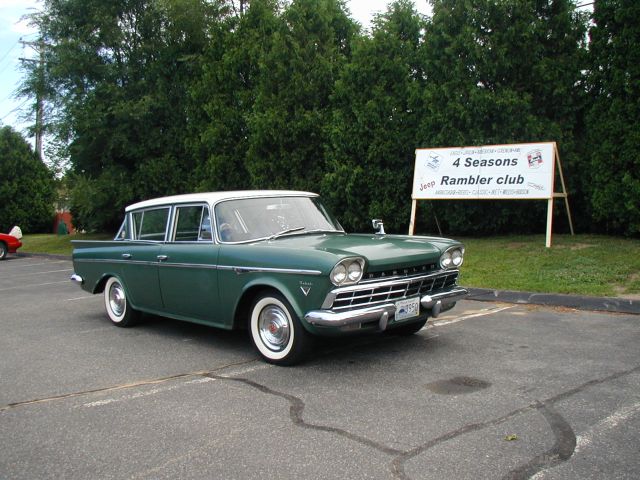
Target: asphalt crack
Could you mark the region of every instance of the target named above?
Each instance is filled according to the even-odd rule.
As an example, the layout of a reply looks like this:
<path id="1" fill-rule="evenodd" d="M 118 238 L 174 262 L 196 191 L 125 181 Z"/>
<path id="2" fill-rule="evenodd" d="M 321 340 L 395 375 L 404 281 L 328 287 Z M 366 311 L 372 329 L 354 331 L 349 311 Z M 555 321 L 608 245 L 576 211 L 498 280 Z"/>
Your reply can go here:
<path id="1" fill-rule="evenodd" d="M 231 381 L 241 383 L 256 389 L 265 394 L 282 398 L 288 401 L 290 405 L 289 412 L 290 419 L 294 425 L 302 428 L 334 434 L 375 449 L 383 453 L 390 455 L 397 455 L 403 452 L 395 449 L 340 428 L 306 422 L 303 417 L 305 406 L 304 401 L 295 396 L 275 390 L 254 381 L 243 378 L 237 378 L 221 375 L 207 374 L 206 377 L 223 381 Z"/>
<path id="2" fill-rule="evenodd" d="M 574 453 L 577 441 L 576 436 L 571 426 L 561 415 L 548 405 L 540 404 L 537 409 L 545 418 L 556 438 L 556 442 L 551 449 L 535 457 L 525 464 L 513 470 L 503 477 L 503 480 L 523 480 L 528 479 L 542 470 L 555 466 L 569 459 Z"/>
<path id="3" fill-rule="evenodd" d="M 590 387 L 606 383 L 634 373 L 640 372 L 640 366 L 631 369 L 623 371 L 598 379 L 591 380 L 543 401 L 537 401 L 495 419 L 466 425 L 456 430 L 444 434 L 423 444 L 401 454 L 391 462 L 391 471 L 394 476 L 402 480 L 408 480 L 412 478 L 406 474 L 405 465 L 408 461 L 436 446 L 465 434 L 501 424 L 524 413 L 532 411 L 540 411 L 557 439 L 551 450 L 531 460 L 524 465 L 510 472 L 503 478 L 513 480 L 528 478 L 543 470 L 554 466 L 571 458 L 575 450 L 576 442 L 575 434 L 567 421 L 553 409 L 552 405 L 583 391 Z"/>
<path id="4" fill-rule="evenodd" d="M 5 405 L 0 407 L 0 413 L 12 409 L 31 405 L 51 402 L 90 395 L 98 393 L 103 393 L 164 383 L 174 380 L 192 377 L 202 377 L 217 371 L 221 371 L 231 367 L 241 366 L 257 361 L 253 358 L 252 360 L 234 363 L 225 365 L 212 370 L 204 371 L 200 371 L 178 374 L 149 380 L 145 380 L 124 384 L 93 389 L 41 398 L 11 403 Z"/>
<path id="5" fill-rule="evenodd" d="M 281 398 L 289 402 L 289 417 L 292 423 L 301 428 L 333 434 L 376 450 L 393 458 L 390 465 L 390 470 L 393 476 L 401 480 L 412 480 L 405 470 L 406 463 L 436 446 L 466 434 L 501 424 L 525 413 L 535 411 L 540 412 L 549 425 L 556 441 L 552 448 L 506 474 L 503 480 L 519 480 L 529 478 L 537 473 L 566 461 L 572 457 L 576 446 L 576 436 L 571 426 L 552 406 L 557 403 L 594 386 L 603 384 L 640 371 L 640 366 L 615 373 L 599 379 L 594 379 L 542 401 L 535 401 L 530 404 L 512 411 L 500 417 L 482 422 L 468 424 L 462 427 L 439 436 L 409 450 L 399 450 L 354 433 L 342 428 L 308 422 L 304 420 L 303 416 L 306 405 L 302 399 L 290 394 L 281 392 L 249 379 L 216 373 L 231 367 L 245 365 L 257 361 L 252 360 L 225 365 L 213 370 L 192 372 L 132 383 L 20 402 L 13 403 L 0 407 L 0 412 L 19 407 L 100 393 L 168 382 L 173 380 L 191 377 L 202 377 L 222 381 L 241 383 L 264 394 Z"/>

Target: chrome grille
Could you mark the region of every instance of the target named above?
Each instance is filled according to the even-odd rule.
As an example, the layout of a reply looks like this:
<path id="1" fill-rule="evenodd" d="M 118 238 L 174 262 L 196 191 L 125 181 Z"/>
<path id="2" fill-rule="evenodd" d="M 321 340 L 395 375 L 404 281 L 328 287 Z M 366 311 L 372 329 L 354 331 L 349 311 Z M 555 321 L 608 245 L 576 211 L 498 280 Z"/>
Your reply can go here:
<path id="1" fill-rule="evenodd" d="M 327 307 L 335 311 L 347 311 L 351 309 L 367 307 L 412 296 L 425 295 L 451 288 L 457 284 L 459 270 L 454 270 L 439 273 L 399 279 L 360 285 L 338 289 L 331 293 Z"/>

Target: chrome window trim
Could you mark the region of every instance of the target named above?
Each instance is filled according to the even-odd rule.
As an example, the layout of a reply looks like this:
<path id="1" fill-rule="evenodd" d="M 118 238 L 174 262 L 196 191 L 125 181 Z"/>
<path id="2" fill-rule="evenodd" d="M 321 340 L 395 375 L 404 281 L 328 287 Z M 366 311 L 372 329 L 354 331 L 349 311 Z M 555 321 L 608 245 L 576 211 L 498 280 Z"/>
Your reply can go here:
<path id="1" fill-rule="evenodd" d="M 195 202 L 191 203 L 187 203 L 181 204 L 179 203 L 172 205 L 171 222 L 170 234 L 165 243 L 184 245 L 183 244 L 215 244 L 215 237 L 212 229 L 212 237 L 210 240 L 182 241 L 175 240 L 178 217 L 178 209 L 192 207 L 202 207 L 209 212 L 210 222 L 211 220 L 211 208 L 209 204 L 205 202 Z M 200 233 L 202 226 L 202 221 L 205 215 L 204 209 L 201 215 L 198 233 Z"/>
<path id="2" fill-rule="evenodd" d="M 169 228 L 173 221 L 173 214 L 174 206 L 168 204 L 166 205 L 161 205 L 127 212 L 127 215 L 130 215 L 131 227 L 135 226 L 133 220 L 133 215 L 137 213 L 143 213 L 142 224 L 144 223 L 144 213 L 155 210 L 161 210 L 165 209 L 169 211 L 168 212 L 166 220 L 163 240 L 148 240 L 135 238 L 129 241 L 140 242 L 166 243 L 168 236 Z M 136 230 L 133 234 L 136 236 L 140 233 Z"/>

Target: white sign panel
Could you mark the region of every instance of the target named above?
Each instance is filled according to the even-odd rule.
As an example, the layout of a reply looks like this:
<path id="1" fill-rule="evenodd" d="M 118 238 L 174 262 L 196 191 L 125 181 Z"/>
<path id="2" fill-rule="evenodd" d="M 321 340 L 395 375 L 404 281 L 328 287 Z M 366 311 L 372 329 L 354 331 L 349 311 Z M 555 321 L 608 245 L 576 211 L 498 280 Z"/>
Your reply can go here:
<path id="1" fill-rule="evenodd" d="M 548 199 L 553 197 L 554 165 L 554 143 L 523 144 L 448 148 L 422 149 L 416 150 L 416 155 L 412 199 Z"/>

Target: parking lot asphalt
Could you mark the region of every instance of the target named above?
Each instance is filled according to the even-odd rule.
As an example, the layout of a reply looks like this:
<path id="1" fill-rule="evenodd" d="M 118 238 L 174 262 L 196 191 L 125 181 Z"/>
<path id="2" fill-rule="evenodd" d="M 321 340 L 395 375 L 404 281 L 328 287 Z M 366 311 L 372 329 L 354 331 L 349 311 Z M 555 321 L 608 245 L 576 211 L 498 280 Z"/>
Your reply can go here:
<path id="1" fill-rule="evenodd" d="M 321 342 L 306 363 L 292 368 L 273 367 L 258 361 L 245 332 L 230 332 L 149 316 L 131 330 L 113 327 L 105 316 L 102 297 L 89 295 L 67 280 L 73 268 L 66 258 L 12 256 L 0 265 L 0 479 L 84 478 L 367 479 L 525 479 L 564 479 L 637 478 L 640 474 L 640 316 L 627 313 L 598 312 L 514 302 L 465 300 L 412 337 L 381 335 Z"/>

